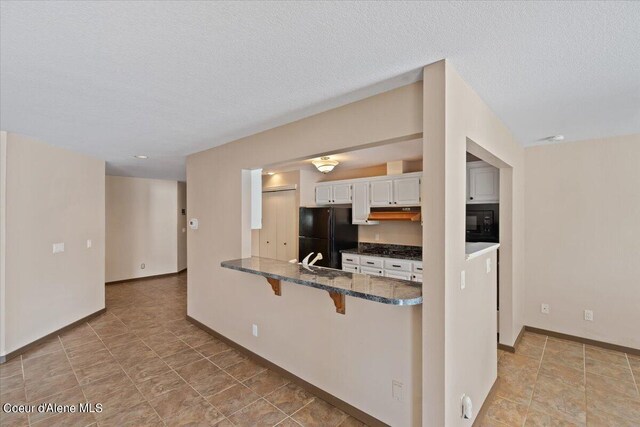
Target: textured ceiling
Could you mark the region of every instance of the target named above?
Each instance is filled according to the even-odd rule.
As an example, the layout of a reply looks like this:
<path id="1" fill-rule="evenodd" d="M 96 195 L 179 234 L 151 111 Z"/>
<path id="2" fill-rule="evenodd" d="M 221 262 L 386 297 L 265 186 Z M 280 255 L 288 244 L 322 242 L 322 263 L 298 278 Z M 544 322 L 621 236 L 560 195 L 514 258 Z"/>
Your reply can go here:
<path id="1" fill-rule="evenodd" d="M 129 2 L 1 1 L 0 44 L 1 98 L 0 127 L 105 159 L 111 174 L 184 179 L 184 155 L 217 145 L 419 79 L 420 67 L 446 57 L 525 145 L 552 134 L 565 134 L 567 141 L 640 132 L 640 2 L 250 2 Z M 134 154 L 149 154 L 147 161 L 132 159 Z"/>

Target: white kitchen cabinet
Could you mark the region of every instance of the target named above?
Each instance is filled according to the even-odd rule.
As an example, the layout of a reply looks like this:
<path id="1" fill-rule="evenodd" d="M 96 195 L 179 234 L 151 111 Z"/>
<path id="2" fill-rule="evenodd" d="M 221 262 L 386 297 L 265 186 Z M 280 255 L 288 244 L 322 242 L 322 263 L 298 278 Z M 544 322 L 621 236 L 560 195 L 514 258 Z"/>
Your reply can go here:
<path id="1" fill-rule="evenodd" d="M 412 273 L 408 272 L 394 271 L 385 270 L 384 275 L 386 277 L 405 280 L 411 280 Z"/>
<path id="2" fill-rule="evenodd" d="M 367 274 L 373 276 L 384 276 L 384 270 L 380 268 L 368 267 L 364 266 L 360 266 L 360 272 L 363 274 Z"/>
<path id="3" fill-rule="evenodd" d="M 368 217 L 370 213 L 369 184 L 368 182 L 357 182 L 352 185 L 352 223 L 355 224 L 374 225 L 380 223 L 377 221 L 369 221 Z"/>
<path id="4" fill-rule="evenodd" d="M 333 192 L 332 200 L 331 204 L 350 204 L 352 201 L 351 193 L 352 195 L 352 184 L 347 183 L 341 184 L 332 185 L 332 194 Z"/>
<path id="5" fill-rule="evenodd" d="M 318 185 L 315 190 L 315 194 L 316 204 L 321 205 L 326 204 L 330 204 L 332 199 L 332 185 Z"/>
<path id="6" fill-rule="evenodd" d="M 353 273 L 360 273 L 360 268 L 358 265 L 344 264 L 342 269 L 343 271 L 347 271 Z"/>
<path id="7" fill-rule="evenodd" d="M 352 204 L 352 184 L 348 183 L 340 183 L 342 184 L 320 185 L 316 186 L 316 204 L 320 205 L 335 204 Z"/>
<path id="8" fill-rule="evenodd" d="M 393 204 L 393 180 L 387 179 L 383 180 L 374 180 L 370 182 L 370 206 L 388 206 Z"/>
<path id="9" fill-rule="evenodd" d="M 346 264 L 359 265 L 360 263 L 360 257 L 357 255 L 355 255 L 347 253 L 343 253 L 342 256 L 342 261 L 343 265 Z"/>
<path id="10" fill-rule="evenodd" d="M 476 203 L 499 203 L 499 169 L 492 166 L 484 162 L 471 162 L 467 164 L 467 203 L 471 204 Z"/>
<path id="11" fill-rule="evenodd" d="M 408 178 L 399 178 L 393 180 L 393 193 L 394 205 L 414 206 L 420 204 L 421 198 L 420 191 L 421 178 L 417 177 L 410 177 Z"/>

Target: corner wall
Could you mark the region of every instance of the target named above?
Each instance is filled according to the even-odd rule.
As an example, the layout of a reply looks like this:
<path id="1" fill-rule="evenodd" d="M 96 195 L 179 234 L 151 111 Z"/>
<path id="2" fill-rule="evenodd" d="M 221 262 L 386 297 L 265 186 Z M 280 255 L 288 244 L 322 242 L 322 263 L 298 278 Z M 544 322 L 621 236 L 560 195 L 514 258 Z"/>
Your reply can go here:
<path id="1" fill-rule="evenodd" d="M 6 194 L 2 204 L 6 212 L 4 236 L 6 248 L 3 272 L 5 279 L 0 309 L 2 313 L 2 355 L 9 353 L 69 324 L 104 308 L 105 162 L 100 160 L 52 146 L 21 135 L 6 132 L 6 155 L 3 160 L 2 174 L 6 173 Z M 65 252 L 52 254 L 53 243 L 65 243 Z M 88 238 L 93 242 L 91 248 L 87 248 Z"/>
<path id="2" fill-rule="evenodd" d="M 640 167 L 640 134 L 626 136 L 532 147 L 526 149 L 526 282 L 526 325 L 634 348 L 640 349 L 640 261 Z M 551 308 L 548 316 L 540 313 L 540 303 L 549 303 Z M 584 320 L 584 309 L 594 310 L 593 322 Z"/>
<path id="3" fill-rule="evenodd" d="M 481 267 L 487 256 L 465 261 L 466 153 L 470 139 L 477 147 L 501 160 L 507 174 L 512 174 L 512 221 L 510 230 L 501 230 L 501 280 L 501 285 L 510 289 L 510 302 L 503 308 L 501 292 L 501 309 L 508 309 L 512 315 L 507 337 L 500 336 L 512 344 L 522 324 L 520 299 L 524 289 L 524 150 L 500 121 L 478 96 L 460 77 L 448 62 L 440 61 L 424 68 L 424 122 L 423 227 L 424 296 L 426 302 L 423 306 L 423 416 L 434 425 L 467 426 L 471 422 L 460 417 L 460 400 L 463 393 L 470 396 L 476 409 L 484 401 L 497 375 L 495 276 L 491 276 Z M 462 290 L 460 284 L 462 271 L 466 272 L 466 288 Z M 512 271 L 508 281 L 503 280 L 503 268 Z M 501 202 L 504 195 L 501 189 Z"/>
<path id="4" fill-rule="evenodd" d="M 165 180 L 111 176 L 106 176 L 106 281 L 109 282 L 178 272 L 178 266 L 178 223 L 180 215 L 178 204 L 178 182 Z M 145 264 L 145 269 L 141 268 L 141 264 Z"/>

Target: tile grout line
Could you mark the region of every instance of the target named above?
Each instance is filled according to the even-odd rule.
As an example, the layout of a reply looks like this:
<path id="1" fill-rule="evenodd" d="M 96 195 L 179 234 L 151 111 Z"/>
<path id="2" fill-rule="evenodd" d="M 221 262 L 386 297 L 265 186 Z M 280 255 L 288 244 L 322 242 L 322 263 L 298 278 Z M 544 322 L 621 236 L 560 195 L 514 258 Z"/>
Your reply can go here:
<path id="1" fill-rule="evenodd" d="M 204 359 L 208 361 L 243 386 L 254 392 L 254 391 L 245 385 L 244 382 L 235 377 L 224 368 L 216 364 L 193 347 L 181 338 L 171 331 L 170 332 L 191 349 L 199 354 L 204 357 Z M 270 402 L 265 399 L 264 396 L 259 396 L 259 398 L 255 400 L 235 411 L 227 416 L 222 413 L 216 406 L 212 404 L 205 398 L 209 404 L 217 410 L 230 422 L 235 425 L 229 418 L 247 407 L 257 402 L 262 399 L 267 403 L 285 415 L 285 419 L 289 416 Z M 259 375 L 267 370 L 267 367 L 263 370 L 251 376 L 243 381 L 247 381 L 255 376 Z M 221 393 L 229 389 L 234 386 L 232 386 L 213 394 Z M 243 362 L 244 360 L 228 366 L 227 368 L 231 367 Z M 231 348 L 230 349 L 216 354 L 221 354 L 228 351 L 235 350 Z M 210 338 L 216 339 L 214 336 Z M 286 386 L 288 383 L 282 386 L 282 387 Z M 202 330 L 198 328 L 197 330 Z M 210 356 L 212 357 L 216 355 Z"/>
<path id="2" fill-rule="evenodd" d="M 23 380 L 23 389 L 25 400 L 25 401 L 29 400 L 27 399 L 26 390 L 26 377 L 24 369 L 24 359 L 22 354 L 21 353 L 20 358 L 21 369 Z M 31 421 L 28 413 L 27 416 L 27 423 L 29 427 L 31 427 Z"/>
<path id="3" fill-rule="evenodd" d="M 584 393 L 585 415 L 585 422 L 586 424 L 588 420 L 587 407 L 587 381 L 586 360 L 586 345 L 584 344 L 582 345 L 583 353 L 583 375 Z"/>
<path id="4" fill-rule="evenodd" d="M 64 346 L 62 341 L 59 335 L 57 335 L 58 340 L 61 346 L 74 375 L 74 376 L 83 395 L 86 403 L 88 403 L 88 400 L 86 395 L 81 385 L 74 368 L 68 355 L 67 350 Z M 93 414 L 92 415 L 94 419 L 94 422 L 86 425 L 90 425 L 97 422 L 97 420 Z"/>
<path id="5" fill-rule="evenodd" d="M 142 338 L 138 336 L 135 332 L 133 332 L 141 341 L 144 345 L 148 348 L 161 360 L 168 366 L 170 370 L 174 373 L 180 378 L 208 404 L 221 414 L 227 421 L 231 422 L 219 409 L 213 405 L 199 392 L 186 380 L 171 366 L 153 349 L 147 345 Z M 163 325 L 163 329 L 173 335 L 179 340 L 181 341 L 190 348 L 195 351 L 199 354 L 204 357 L 203 355 L 188 344 L 179 338 L 176 334 L 171 331 L 166 330 Z M 158 415 L 165 426 L 166 424 L 165 419 L 162 419 L 148 399 L 141 393 L 145 399 Z M 190 406 L 186 408 L 173 414 L 169 418 L 176 416 L 190 408 Z M 176 389 L 173 389 L 159 395 L 159 396 L 163 394 L 168 393 Z M 213 362 L 209 362 L 213 364 Z M 214 364 L 216 367 L 218 366 Z M 207 360 L 209 359 L 204 358 Z M 176 354 L 178 353 L 173 353 Z M 182 365 L 185 366 L 187 365 Z"/>
<path id="6" fill-rule="evenodd" d="M 629 357 L 627 353 L 625 353 L 625 356 L 627 360 L 627 363 L 629 367 L 631 372 L 632 378 L 636 387 L 636 390 L 640 396 L 640 387 L 638 383 L 640 379 L 636 379 L 633 368 L 631 365 L 631 363 Z"/>
<path id="7" fill-rule="evenodd" d="M 544 356 L 548 339 L 548 336 L 545 336 L 545 339 L 542 352 L 539 363 L 538 368 L 536 372 L 536 377 L 534 383 L 534 387 L 533 387 L 525 415 L 522 424 L 524 426 L 526 422 L 532 402 L 536 387 L 538 380 L 539 374 Z"/>
<path id="8" fill-rule="evenodd" d="M 130 380 L 136 389 L 141 395 L 145 400 L 146 403 L 149 404 L 156 414 L 160 419 L 163 425 L 167 425 L 157 412 L 155 408 L 151 405 L 146 397 L 140 390 L 136 384 L 131 378 L 122 365 L 115 357 L 111 351 L 101 338 L 95 331 L 91 325 L 87 321 L 87 323 L 91 329 L 105 347 L 110 354 L 114 359 L 115 361 L 120 367 L 129 380 Z"/>

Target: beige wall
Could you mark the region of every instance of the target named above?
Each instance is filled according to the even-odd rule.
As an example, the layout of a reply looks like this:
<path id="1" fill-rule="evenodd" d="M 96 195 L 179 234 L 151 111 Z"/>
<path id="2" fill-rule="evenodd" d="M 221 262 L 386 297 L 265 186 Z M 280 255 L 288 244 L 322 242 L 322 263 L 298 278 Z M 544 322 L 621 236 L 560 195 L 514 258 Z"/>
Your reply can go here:
<path id="1" fill-rule="evenodd" d="M 24 136 L 8 133 L 6 137 L 6 198 L 2 201 L 6 210 L 6 246 L 4 271 L 5 279 L 0 310 L 3 314 L 2 348 L 1 355 L 13 351 L 104 307 L 105 162 L 87 156 L 51 146 Z M 65 252 L 52 254 L 52 244 L 65 243 Z M 92 240 L 92 248 L 87 248 L 87 239 Z"/>
<path id="2" fill-rule="evenodd" d="M 640 261 L 640 133 L 636 135 L 533 147 L 526 149 L 526 319 L 528 325 L 578 336 L 640 349 Z M 594 322 L 584 321 L 584 309 L 594 310 Z M 540 313 L 540 303 L 550 303 L 550 312 L 547 316 Z"/>
<path id="3" fill-rule="evenodd" d="M 187 268 L 187 228 L 188 224 L 187 215 L 182 215 L 182 210 L 187 208 L 187 201 L 186 182 L 177 182 L 177 189 L 178 207 L 177 216 L 177 238 L 178 242 L 177 257 L 177 270 L 181 271 Z"/>
<path id="4" fill-rule="evenodd" d="M 422 132 L 422 83 L 416 83 L 190 156 L 187 160 L 188 203 L 189 215 L 200 220 L 199 230 L 189 230 L 188 315 L 308 381 L 392 425 L 420 425 L 420 308 L 389 306 L 347 297 L 347 315 L 337 315 L 327 292 L 285 283 L 282 297 L 275 297 L 264 278 L 221 268 L 220 261 L 248 255 L 251 247 L 243 239 L 250 240 L 248 197 L 242 197 L 244 170 L 295 159 L 314 157 L 335 150 L 342 150 Z M 391 383 L 393 378 L 404 383 L 403 402 L 394 401 L 391 396 Z M 253 322 L 259 325 L 260 335 L 257 339 L 250 333 Z M 220 200 L 225 200 L 225 209 L 219 209 Z M 389 341 L 379 340 L 384 335 Z"/>
<path id="5" fill-rule="evenodd" d="M 482 259 L 465 261 L 466 151 L 471 147 L 476 155 L 482 151 L 484 159 L 502 167 L 501 172 L 501 196 L 501 220 L 511 216 L 513 221 L 502 221 L 501 230 L 501 309 L 510 312 L 508 329 L 501 328 L 501 338 L 513 343 L 514 333 L 522 324 L 519 299 L 523 288 L 524 226 L 524 151 L 508 130 L 447 62 L 441 61 L 424 68 L 424 108 L 423 227 L 425 246 L 423 253 L 424 268 L 423 341 L 423 416 L 434 425 L 461 426 L 470 424 L 460 418 L 460 398 L 464 393 L 471 397 L 476 408 L 480 408 L 496 377 L 496 348 L 495 301 L 493 291 L 495 276 L 488 278 L 482 268 Z M 466 272 L 467 286 L 463 291 L 459 285 L 462 270 Z M 502 297 L 512 298 L 503 305 Z M 504 209 L 510 209 L 512 215 L 505 215 Z M 506 296 L 502 294 L 502 289 L 509 289 Z M 490 152 L 496 157 L 487 158 Z"/>
<path id="6" fill-rule="evenodd" d="M 112 176 L 107 176 L 106 181 L 106 282 L 178 272 L 178 183 L 174 181 Z M 144 262 L 145 268 L 140 267 Z"/>

